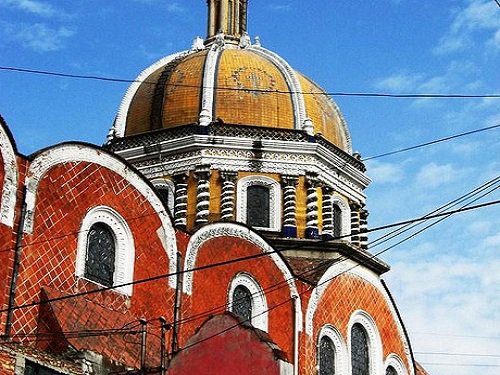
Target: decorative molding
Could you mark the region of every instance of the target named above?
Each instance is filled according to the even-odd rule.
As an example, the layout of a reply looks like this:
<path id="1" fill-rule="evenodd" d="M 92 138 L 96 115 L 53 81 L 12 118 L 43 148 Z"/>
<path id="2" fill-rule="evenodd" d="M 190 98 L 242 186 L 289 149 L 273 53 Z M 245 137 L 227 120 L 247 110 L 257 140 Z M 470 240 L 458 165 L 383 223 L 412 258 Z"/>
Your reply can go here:
<path id="1" fill-rule="evenodd" d="M 307 173 L 306 176 L 306 195 L 307 193 L 306 202 L 306 238 L 318 238 L 319 234 L 318 225 L 318 197 L 317 192 L 318 182 L 317 173 Z"/>
<path id="2" fill-rule="evenodd" d="M 233 172 L 221 171 L 222 188 L 221 197 L 221 221 L 234 221 L 235 197 L 235 186 L 237 178 L 237 173 Z"/>
<path id="3" fill-rule="evenodd" d="M 12 228 L 13 228 L 14 223 L 16 200 L 16 194 L 18 183 L 18 171 L 15 152 L 9 137 L 2 126 L 0 126 L 0 151 L 3 161 L 4 175 L 3 186 L 1 194 L 0 209 L 0 222 Z"/>
<path id="4" fill-rule="evenodd" d="M 85 271 L 88 236 L 88 232 L 92 226 L 97 223 L 105 223 L 112 231 L 115 238 L 115 268 L 113 276 L 113 286 L 131 283 L 133 280 L 134 271 L 135 253 L 134 240 L 132 234 L 128 225 L 124 218 L 116 211 L 110 207 L 104 206 L 96 206 L 89 210 L 83 220 L 78 235 L 76 266 L 75 272 L 77 277 L 81 278 L 85 278 Z M 132 285 L 125 285 L 114 289 L 116 291 L 131 296 L 133 287 Z M 94 283 L 96 281 L 88 281 Z"/>
<path id="5" fill-rule="evenodd" d="M 333 189 L 327 186 L 323 186 L 322 189 L 322 236 L 329 236 L 329 238 L 333 238 L 334 233 L 333 220 L 333 214 L 332 195 Z"/>
<path id="6" fill-rule="evenodd" d="M 175 201 L 174 196 L 175 192 L 175 188 L 174 184 L 171 180 L 163 178 L 158 178 L 151 180 L 151 182 L 156 188 L 161 189 L 165 189 L 169 191 L 167 205 L 170 212 L 170 213 L 174 213 Z"/>
<path id="7" fill-rule="evenodd" d="M 268 59 L 280 70 L 284 77 L 290 90 L 294 111 L 294 116 L 295 128 L 298 129 L 303 130 L 303 126 L 306 121 L 306 114 L 304 98 L 302 92 L 302 88 L 294 70 L 284 59 L 275 53 L 258 45 L 254 45 L 249 49 Z"/>
<path id="8" fill-rule="evenodd" d="M 287 228 L 296 228 L 297 224 L 296 217 L 296 188 L 298 181 L 298 176 L 282 176 L 283 194 L 283 212 L 283 227 Z"/>
<path id="9" fill-rule="evenodd" d="M 108 169 L 119 175 L 127 181 L 144 196 L 158 216 L 161 223 L 162 233 L 166 241 L 167 247 L 165 248 L 169 261 L 169 272 L 175 274 L 169 278 L 169 285 L 175 288 L 176 282 L 176 257 L 177 249 L 175 232 L 168 214 L 165 212 L 163 204 L 145 179 L 115 157 L 100 149 L 81 144 L 62 144 L 46 150 L 37 155 L 32 161 L 28 170 L 26 180 L 26 185 L 27 189 L 26 196 L 27 211 L 24 229 L 24 233 L 32 233 L 33 229 L 36 204 L 36 198 L 40 181 L 49 170 L 56 165 L 71 162 L 84 162 L 93 163 Z"/>
<path id="10" fill-rule="evenodd" d="M 342 198 L 338 195 L 332 195 L 332 206 L 335 205 L 340 208 L 341 212 L 341 232 L 342 240 L 350 241 L 349 235 L 351 232 L 351 211 L 348 203 Z"/>
<path id="11" fill-rule="evenodd" d="M 320 342 L 322 337 L 326 336 L 331 339 L 334 345 L 335 353 L 335 375 L 347 375 L 349 367 L 349 356 L 346 343 L 344 339 L 340 333 L 333 325 L 327 324 L 322 327 L 319 333 L 317 341 L 317 356 L 316 354 L 317 362 L 317 366 L 319 370 L 320 346 Z"/>
<path id="12" fill-rule="evenodd" d="M 255 327 L 263 331 L 268 332 L 268 309 L 265 294 L 262 288 L 253 276 L 246 272 L 240 272 L 232 279 L 228 292 L 228 305 L 227 307 L 228 311 L 232 311 L 234 289 L 239 285 L 245 286 L 250 291 L 252 298 L 252 313 L 251 324 Z"/>
<path id="13" fill-rule="evenodd" d="M 403 343 L 407 361 L 410 365 L 409 371 L 410 375 L 414 375 L 412 363 L 413 363 L 410 351 L 410 347 L 405 334 L 394 305 L 386 290 L 382 284 L 378 275 L 356 262 L 349 260 L 344 260 L 331 266 L 323 275 L 312 292 L 310 297 L 305 315 L 305 330 L 308 336 L 313 336 L 313 322 L 316 311 L 323 294 L 333 280 L 338 276 L 342 274 L 352 275 L 360 278 L 367 282 L 377 289 L 379 293 L 383 296 L 384 300 L 390 311 L 393 319 L 398 328 L 398 332 Z"/>
<path id="14" fill-rule="evenodd" d="M 300 296 L 297 291 L 294 278 L 287 265 L 280 256 L 268 243 L 255 233 L 248 228 L 237 224 L 227 223 L 216 223 L 204 226 L 194 233 L 189 242 L 187 248 L 184 265 L 183 292 L 189 295 L 192 295 L 193 282 L 194 272 L 189 272 L 196 267 L 196 262 L 198 253 L 203 244 L 212 239 L 223 237 L 233 237 L 247 241 L 260 248 L 264 253 L 268 253 L 282 274 L 283 278 L 287 283 L 290 290 L 290 298 L 298 298 L 297 306 L 301 306 Z M 301 332 L 302 330 L 302 311 L 298 311 L 296 317 L 297 324 L 296 329 Z"/>
<path id="15" fill-rule="evenodd" d="M 397 354 L 391 353 L 387 356 L 387 357 L 384 363 L 384 371 L 386 371 L 389 366 L 391 366 L 396 370 L 397 374 L 398 375 L 407 375 L 408 373 L 401 359 Z"/>
<path id="16" fill-rule="evenodd" d="M 108 134 L 108 141 L 118 137 L 119 138 L 124 137 L 128 112 L 130 105 L 138 89 L 149 76 L 154 72 L 178 58 L 186 56 L 195 52 L 193 49 L 189 51 L 183 51 L 164 57 L 141 72 L 132 84 L 128 88 L 120 104 L 115 121 Z"/>
<path id="17" fill-rule="evenodd" d="M 198 166 L 198 170 L 195 171 L 194 176 L 197 181 L 196 213 L 195 224 L 200 225 L 208 223 L 209 216 L 210 196 L 210 185 L 209 181 L 210 177 L 210 165 L 201 165 L 203 166 Z"/>
<path id="18" fill-rule="evenodd" d="M 239 180 L 237 184 L 237 213 L 236 218 L 238 222 L 246 223 L 247 213 L 247 193 L 248 187 L 256 185 L 264 186 L 269 189 L 270 204 L 269 207 L 269 219 L 270 227 L 266 228 L 262 227 L 254 227 L 259 230 L 270 231 L 281 231 L 281 191 L 280 184 L 273 179 L 266 176 L 254 175 L 256 176 L 248 176 Z"/>
<path id="19" fill-rule="evenodd" d="M 187 208 L 188 190 L 188 186 L 187 181 L 188 177 L 187 173 L 183 173 L 178 175 L 174 176 L 175 184 L 175 197 L 174 218 L 174 222 L 176 226 L 185 228 L 187 224 Z"/>
<path id="20" fill-rule="evenodd" d="M 217 65 L 224 43 L 218 42 L 216 40 L 211 46 L 207 54 L 203 74 L 203 82 L 201 102 L 201 108 L 199 116 L 199 124 L 202 126 L 208 126 L 213 121 L 213 117 L 215 89 L 216 81 L 215 83 Z"/>
<path id="21" fill-rule="evenodd" d="M 360 324 L 366 331 L 368 338 L 369 365 L 370 375 L 384 375 L 383 360 L 383 349 L 379 331 L 373 318 L 366 311 L 360 310 L 356 310 L 352 315 L 349 321 L 347 335 L 348 333 L 348 348 L 349 358 L 351 358 L 351 331 L 354 324 Z M 351 360 L 349 360 L 349 365 L 351 365 Z"/>

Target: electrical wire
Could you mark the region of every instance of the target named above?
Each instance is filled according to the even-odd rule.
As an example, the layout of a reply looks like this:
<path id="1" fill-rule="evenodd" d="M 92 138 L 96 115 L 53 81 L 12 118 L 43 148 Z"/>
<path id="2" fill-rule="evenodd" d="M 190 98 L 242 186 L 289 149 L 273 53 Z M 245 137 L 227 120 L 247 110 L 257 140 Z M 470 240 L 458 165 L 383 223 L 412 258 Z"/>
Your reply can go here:
<path id="1" fill-rule="evenodd" d="M 420 144 L 388 152 L 372 156 L 366 158 L 362 158 L 361 161 L 365 162 L 366 161 L 379 158 L 396 154 L 416 149 L 443 142 L 458 138 L 469 135 L 485 131 L 494 129 L 500 127 L 500 123 L 495 125 L 476 129 L 462 133 L 457 134 L 434 140 Z"/>
<path id="2" fill-rule="evenodd" d="M 266 93 L 289 94 L 318 95 L 356 97 L 389 98 L 411 98 L 415 99 L 419 98 L 436 99 L 487 99 L 500 98 L 500 94 L 480 94 L 476 95 L 470 94 L 435 94 L 431 93 L 427 94 L 421 93 L 398 94 L 369 92 L 324 92 L 320 91 L 316 92 L 291 91 L 283 90 L 252 89 L 216 86 L 212 87 L 195 85 L 179 84 L 174 84 L 168 83 L 164 86 L 175 87 L 212 89 L 220 91 L 258 92 Z M 156 85 L 156 82 L 152 82 L 92 75 L 82 75 L 49 71 L 5 66 L 0 66 L 0 70 L 60 77 L 67 78 L 94 80 L 110 82 L 127 83 L 136 83 Z"/>

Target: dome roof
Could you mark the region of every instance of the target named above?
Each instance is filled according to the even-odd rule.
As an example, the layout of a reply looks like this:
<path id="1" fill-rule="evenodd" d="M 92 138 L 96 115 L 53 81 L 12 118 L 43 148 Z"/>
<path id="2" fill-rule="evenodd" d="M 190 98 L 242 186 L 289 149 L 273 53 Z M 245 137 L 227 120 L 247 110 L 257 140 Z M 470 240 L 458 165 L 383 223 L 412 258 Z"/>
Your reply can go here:
<path id="1" fill-rule="evenodd" d="M 350 136 L 344 119 L 336 104 L 331 99 L 318 85 L 303 75 L 293 70 L 284 59 L 257 44 L 251 45 L 247 35 L 238 43 L 228 43 L 222 37 L 205 47 L 200 39 L 195 42 L 192 49 L 166 57 L 144 70 L 129 88 L 123 100 L 113 130 L 112 137 L 121 137 L 190 124 L 208 125 L 212 122 L 280 129 L 294 129 L 303 130 L 312 135 L 320 134 L 326 139 L 348 153 L 352 153 Z"/>

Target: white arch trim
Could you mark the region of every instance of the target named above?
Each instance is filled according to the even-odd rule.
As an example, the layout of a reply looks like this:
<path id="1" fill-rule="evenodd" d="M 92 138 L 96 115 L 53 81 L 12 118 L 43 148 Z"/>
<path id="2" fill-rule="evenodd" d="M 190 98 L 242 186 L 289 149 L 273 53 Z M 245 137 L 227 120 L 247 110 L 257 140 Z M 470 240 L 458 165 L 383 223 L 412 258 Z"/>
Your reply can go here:
<path id="1" fill-rule="evenodd" d="M 15 153 L 9 137 L 4 128 L 0 124 L 0 151 L 3 161 L 4 175 L 3 188 L 1 192 L 0 209 L 0 222 L 12 228 L 14 226 L 14 222 L 16 199 L 16 192 L 18 184 L 18 171 Z"/>
<path id="2" fill-rule="evenodd" d="M 313 336 L 313 323 L 315 314 L 324 292 L 335 278 L 342 274 L 347 274 L 359 277 L 371 284 L 381 293 L 391 313 L 391 315 L 398 329 L 398 332 L 403 343 L 406 358 L 409 365 L 409 374 L 414 375 L 413 367 L 413 363 L 410 351 L 410 346 L 395 308 L 386 290 L 382 284 L 378 275 L 366 268 L 351 260 L 346 259 L 338 263 L 334 264 L 325 272 L 312 292 L 310 297 L 305 315 L 305 331 L 309 336 Z"/>
<path id="3" fill-rule="evenodd" d="M 318 336 L 317 345 L 317 368 L 319 372 L 320 354 L 320 344 L 321 338 L 325 336 L 331 339 L 334 345 L 335 351 L 335 375 L 348 375 L 349 365 L 347 347 L 346 343 L 344 339 L 340 333 L 333 325 L 327 324 L 321 328 L 320 332 Z"/>
<path id="4" fill-rule="evenodd" d="M 349 204 L 342 198 L 338 195 L 334 194 L 332 197 L 332 206 L 335 205 L 339 207 L 341 211 L 341 235 L 344 240 L 350 241 L 351 225 L 351 212 Z"/>
<path id="5" fill-rule="evenodd" d="M 383 375 L 384 368 L 383 365 L 383 350 L 380 335 L 374 319 L 365 311 L 361 310 L 356 310 L 352 315 L 349 321 L 348 328 L 348 341 L 349 365 L 351 368 L 351 355 L 352 351 L 351 346 L 351 332 L 353 325 L 360 324 L 365 330 L 367 334 L 369 353 L 369 365 L 370 375 Z"/>
<path id="6" fill-rule="evenodd" d="M 269 253 L 269 255 L 281 272 L 289 287 L 290 291 L 290 297 L 297 299 L 297 306 L 301 307 L 300 297 L 295 284 L 294 278 L 289 269 L 281 257 L 276 253 L 274 249 L 259 236 L 248 228 L 237 224 L 229 223 L 213 223 L 205 226 L 199 229 L 191 238 L 188 244 L 184 265 L 183 292 L 192 296 L 193 280 L 193 276 L 194 272 L 188 272 L 196 266 L 196 259 L 199 250 L 204 243 L 212 239 L 220 237 L 234 237 L 245 240 L 261 248 L 264 253 Z M 297 324 L 296 329 L 301 332 L 302 330 L 302 313 L 301 309 L 296 309 L 296 320 Z"/>
<path id="7" fill-rule="evenodd" d="M 36 204 L 36 195 L 38 190 L 38 186 L 43 176 L 53 167 L 58 164 L 69 162 L 86 162 L 95 164 L 106 168 L 118 174 L 126 180 L 146 198 L 156 213 L 161 223 L 161 227 L 156 230 L 169 259 L 169 273 L 176 273 L 176 257 L 177 249 L 175 232 L 170 219 L 164 208 L 163 204 L 148 183 L 139 175 L 122 162 L 108 153 L 96 148 L 81 144 L 64 144 L 49 149 L 37 155 L 30 165 L 26 179 L 26 197 L 27 211 L 24 229 L 24 233 L 32 233 L 33 229 Z M 174 275 L 169 278 L 169 285 L 174 288 L 176 284 L 176 277 Z"/>
<path id="8" fill-rule="evenodd" d="M 171 62 L 176 58 L 196 52 L 195 50 L 185 50 L 162 58 L 141 72 L 132 84 L 128 88 L 120 104 L 115 122 L 109 132 L 108 138 L 120 138 L 124 136 L 128 111 L 133 98 L 140 86 L 152 73 Z"/>
<path id="9" fill-rule="evenodd" d="M 129 227 L 124 218 L 116 211 L 110 207 L 104 206 L 96 206 L 88 211 L 82 222 L 78 237 L 76 265 L 76 277 L 85 278 L 86 255 L 88 248 L 88 233 L 93 224 L 100 223 L 105 223 L 112 231 L 115 238 L 115 268 L 113 278 L 113 286 L 130 283 L 133 281 L 135 254 L 134 240 Z M 121 293 L 131 296 L 133 287 L 132 285 L 126 285 L 113 289 Z"/>
<path id="10" fill-rule="evenodd" d="M 232 311 L 233 303 L 233 294 L 237 286 L 241 285 L 247 288 L 251 294 L 252 298 L 252 311 L 251 324 L 255 327 L 268 333 L 268 309 L 265 294 L 262 288 L 253 276 L 246 272 L 240 272 L 232 279 L 228 292 L 228 311 Z"/>
<path id="11" fill-rule="evenodd" d="M 282 205 L 281 200 L 281 185 L 275 180 L 267 176 L 251 175 L 240 179 L 237 184 L 237 212 L 236 217 L 238 222 L 246 223 L 247 215 L 247 191 L 250 186 L 258 185 L 267 187 L 269 190 L 270 205 L 269 206 L 269 227 L 254 227 L 257 229 L 271 231 L 281 231 L 281 209 Z"/>
<path id="12" fill-rule="evenodd" d="M 167 189 L 169 193 L 168 196 L 168 200 L 167 204 L 171 214 L 173 215 L 174 211 L 175 201 L 174 197 L 175 193 L 175 186 L 173 182 L 171 180 L 163 178 L 158 178 L 151 181 L 151 183 L 157 188 L 162 188 Z"/>
<path id="13" fill-rule="evenodd" d="M 387 357 L 384 363 L 384 371 L 386 371 L 389 366 L 392 366 L 396 371 L 398 375 L 407 375 L 408 373 L 404 365 L 402 359 L 396 354 L 392 353 L 387 356 Z"/>

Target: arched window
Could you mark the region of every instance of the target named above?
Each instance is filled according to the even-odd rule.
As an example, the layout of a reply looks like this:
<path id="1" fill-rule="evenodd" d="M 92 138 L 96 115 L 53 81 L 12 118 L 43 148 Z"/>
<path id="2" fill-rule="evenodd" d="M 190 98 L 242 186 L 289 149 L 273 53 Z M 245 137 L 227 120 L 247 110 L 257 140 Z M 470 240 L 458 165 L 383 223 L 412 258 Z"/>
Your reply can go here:
<path id="1" fill-rule="evenodd" d="M 333 204 L 333 222 L 334 226 L 333 231 L 333 235 L 336 239 L 342 235 L 342 211 L 340 207 L 336 204 Z"/>
<path id="2" fill-rule="evenodd" d="M 253 276 L 245 272 L 241 272 L 234 277 L 230 284 L 228 296 L 228 310 L 239 316 L 243 320 L 248 322 L 255 327 L 267 332 L 268 328 L 268 315 L 267 304 L 264 292 L 259 284 L 254 278 Z"/>
<path id="3" fill-rule="evenodd" d="M 250 292 L 247 287 L 241 285 L 237 285 L 233 292 L 232 301 L 232 312 L 241 318 L 245 322 L 251 323 L 252 313 L 252 297 Z"/>
<path id="4" fill-rule="evenodd" d="M 115 238 L 112 231 L 108 225 L 99 222 L 92 225 L 88 233 L 86 257 L 85 262 L 85 270 L 84 277 L 105 286 L 112 286 L 115 269 Z"/>
<path id="5" fill-rule="evenodd" d="M 164 179 L 163 178 L 159 179 L 151 180 L 158 193 L 162 201 L 166 206 L 173 216 L 174 211 L 175 199 L 174 191 L 175 191 L 174 183 L 170 180 Z"/>
<path id="6" fill-rule="evenodd" d="M 281 190 L 280 185 L 277 181 L 265 176 L 248 176 L 239 180 L 237 186 L 237 221 L 245 223 L 252 226 L 257 229 L 272 231 L 281 231 Z"/>
<path id="7" fill-rule="evenodd" d="M 398 375 L 398 374 L 395 368 L 391 366 L 388 366 L 386 370 L 386 375 Z"/>
<path id="8" fill-rule="evenodd" d="M 369 375 L 369 350 L 367 333 L 364 327 L 360 323 L 355 323 L 351 329 L 351 355 L 352 375 Z"/>
<path id="9" fill-rule="evenodd" d="M 333 341 L 327 336 L 322 336 L 320 340 L 319 347 L 319 375 L 335 375 L 335 350 Z"/>
<path id="10" fill-rule="evenodd" d="M 261 185 L 252 185 L 247 188 L 247 218 L 246 223 L 251 226 L 268 228 L 270 225 L 269 209 L 270 203 L 270 195 L 269 188 Z"/>
<path id="11" fill-rule="evenodd" d="M 82 222 L 78 237 L 76 267 L 75 273 L 77 277 L 82 278 L 107 286 L 117 286 L 114 291 L 128 295 L 132 295 L 133 286 L 130 284 L 133 280 L 135 253 L 133 236 L 127 223 L 119 213 L 110 207 L 104 206 L 97 206 L 89 210 Z M 128 284 L 117 287 L 121 284 Z"/>

